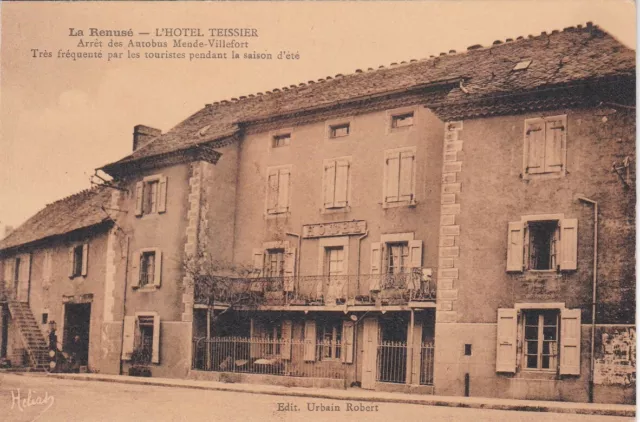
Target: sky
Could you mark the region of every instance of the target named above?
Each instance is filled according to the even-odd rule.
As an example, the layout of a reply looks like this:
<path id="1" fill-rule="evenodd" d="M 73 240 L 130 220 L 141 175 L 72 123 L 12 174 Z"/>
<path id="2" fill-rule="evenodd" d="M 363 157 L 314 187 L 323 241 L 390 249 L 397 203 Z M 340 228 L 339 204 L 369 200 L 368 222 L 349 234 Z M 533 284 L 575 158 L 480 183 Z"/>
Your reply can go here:
<path id="1" fill-rule="evenodd" d="M 70 2 L 0 3 L 0 238 L 4 233 L 4 225 L 18 226 L 47 204 L 90 186 L 90 177 L 96 169 L 131 153 L 133 126 L 143 124 L 158 128 L 165 132 L 208 103 L 367 68 L 436 55 L 451 50 L 462 51 L 474 44 L 491 45 L 494 40 L 503 40 L 593 22 L 631 48 L 636 49 L 636 9 L 633 2 L 620 0 L 522 1 L 460 1 L 366 2 Z M 251 40 L 250 51 L 300 53 L 297 60 L 167 60 L 153 59 L 127 60 L 72 60 L 55 58 L 59 49 L 77 51 L 77 37 L 69 37 L 70 28 L 85 29 L 89 27 L 153 32 L 157 28 L 174 27 L 224 28 L 229 27 L 256 28 L 260 36 Z M 33 57 L 33 49 L 52 52 L 54 58 Z M 82 36 L 87 42 L 96 39 Z"/>

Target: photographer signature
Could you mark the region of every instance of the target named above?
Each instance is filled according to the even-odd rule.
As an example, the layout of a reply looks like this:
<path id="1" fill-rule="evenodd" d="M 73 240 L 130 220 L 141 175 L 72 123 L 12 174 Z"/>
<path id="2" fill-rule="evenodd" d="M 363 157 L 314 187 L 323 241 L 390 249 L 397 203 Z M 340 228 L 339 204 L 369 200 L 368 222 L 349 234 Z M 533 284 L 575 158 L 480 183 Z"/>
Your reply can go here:
<path id="1" fill-rule="evenodd" d="M 18 411 L 23 412 L 30 408 L 38 406 L 43 407 L 41 412 L 32 420 L 32 422 L 38 419 L 39 417 L 53 406 L 55 398 L 47 392 L 42 395 L 37 395 L 35 390 L 28 389 L 27 395 L 23 397 L 19 388 L 16 390 L 12 390 L 11 393 L 12 398 L 11 410 L 17 409 Z"/>

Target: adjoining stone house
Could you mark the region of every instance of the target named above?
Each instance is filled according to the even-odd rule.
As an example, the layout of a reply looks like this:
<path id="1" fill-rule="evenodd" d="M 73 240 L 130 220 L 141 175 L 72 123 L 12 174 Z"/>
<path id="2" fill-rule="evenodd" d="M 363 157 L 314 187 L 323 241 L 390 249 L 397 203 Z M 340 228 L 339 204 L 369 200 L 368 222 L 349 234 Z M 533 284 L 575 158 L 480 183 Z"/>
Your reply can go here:
<path id="1" fill-rule="evenodd" d="M 444 394 L 629 403 L 635 390 L 634 261 L 634 176 L 629 164 L 635 157 L 635 53 L 594 25 L 468 48 L 467 51 L 307 82 L 208 105 L 166 133 L 140 125 L 134 129 L 134 153 L 102 168 L 121 188 L 112 195 L 116 223 L 126 235 L 127 252 L 114 274 L 125 287 L 121 321 L 124 369 L 134 350 L 144 348 L 150 353 L 153 376 L 209 378 L 234 377 L 242 381 L 334 386 Z M 600 205 L 599 246 L 594 249 L 593 201 Z M 591 317 L 593 281 L 597 280 L 597 318 L 594 332 Z M 207 271 L 192 271 L 194 262 Z"/>
<path id="2" fill-rule="evenodd" d="M 117 374 L 119 363 L 118 355 L 111 354 L 121 338 L 117 332 L 109 338 L 110 328 L 105 314 L 116 306 L 114 298 L 105 299 L 105 288 L 115 282 L 113 253 L 121 246 L 117 240 L 110 209 L 112 192 L 104 188 L 94 188 L 70 196 L 46 206 L 0 242 L 0 262 L 3 278 L 0 288 L 0 305 L 2 316 L 0 324 L 0 357 L 9 359 L 14 366 L 24 365 L 48 369 L 49 332 L 55 326 L 59 350 L 69 351 L 76 335 L 80 340 L 79 361 L 91 370 Z M 121 294 L 117 302 L 122 305 Z"/>

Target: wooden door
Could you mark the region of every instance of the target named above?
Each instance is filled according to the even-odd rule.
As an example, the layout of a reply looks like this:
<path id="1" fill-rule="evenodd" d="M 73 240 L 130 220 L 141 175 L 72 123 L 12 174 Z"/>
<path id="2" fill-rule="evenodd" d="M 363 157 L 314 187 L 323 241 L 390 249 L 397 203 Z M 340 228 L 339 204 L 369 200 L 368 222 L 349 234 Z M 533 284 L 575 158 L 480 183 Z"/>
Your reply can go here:
<path id="1" fill-rule="evenodd" d="M 363 367 L 361 384 L 363 389 L 375 389 L 377 371 L 377 356 L 378 348 L 379 328 L 377 318 L 365 318 L 363 322 L 363 350 L 362 369 Z"/>

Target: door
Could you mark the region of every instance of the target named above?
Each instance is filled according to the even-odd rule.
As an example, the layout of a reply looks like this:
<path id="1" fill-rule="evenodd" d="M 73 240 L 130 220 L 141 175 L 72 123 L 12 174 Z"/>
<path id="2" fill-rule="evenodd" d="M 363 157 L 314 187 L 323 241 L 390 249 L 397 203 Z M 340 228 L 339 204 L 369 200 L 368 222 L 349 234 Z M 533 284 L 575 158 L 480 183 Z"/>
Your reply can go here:
<path id="1" fill-rule="evenodd" d="M 64 350 L 71 354 L 75 355 L 77 362 L 81 365 L 88 365 L 91 306 L 90 302 L 80 304 L 65 304 L 64 339 Z"/>
<path id="2" fill-rule="evenodd" d="M 326 299 L 326 305 L 336 305 L 336 299 L 346 299 L 346 278 L 344 275 L 344 249 L 341 245 L 340 247 L 331 247 L 325 249 L 325 267 L 326 284 L 325 291 L 327 292 Z"/>
<path id="3" fill-rule="evenodd" d="M 362 363 L 363 367 L 361 384 L 364 389 L 375 389 L 377 370 L 377 360 L 378 344 L 379 330 L 377 318 L 365 318 L 363 324 L 363 338 L 364 342 L 363 347 L 363 356 Z"/>

